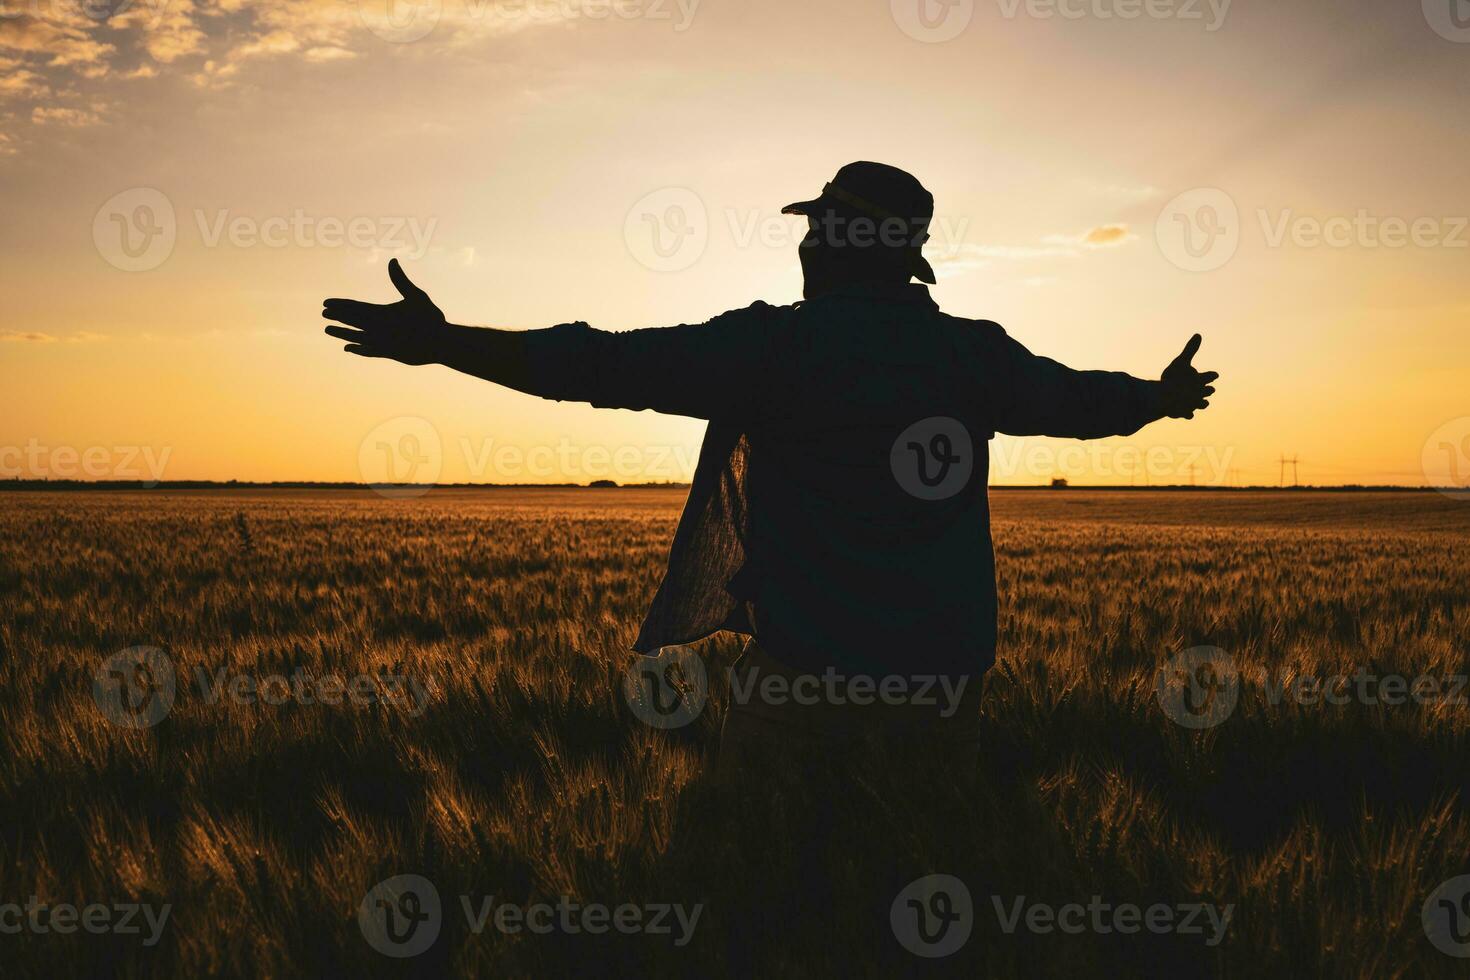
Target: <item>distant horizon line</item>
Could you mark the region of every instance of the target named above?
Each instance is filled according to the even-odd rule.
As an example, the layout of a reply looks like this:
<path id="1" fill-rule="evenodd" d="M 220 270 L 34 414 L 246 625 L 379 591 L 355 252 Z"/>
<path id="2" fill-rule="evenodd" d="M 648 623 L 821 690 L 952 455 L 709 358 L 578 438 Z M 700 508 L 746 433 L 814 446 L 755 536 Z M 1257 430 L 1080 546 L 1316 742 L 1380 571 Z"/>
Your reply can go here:
<path id="1" fill-rule="evenodd" d="M 674 481 L 630 483 L 601 480 L 584 483 L 383 483 L 289 480 L 271 481 L 221 480 L 92 480 L 29 478 L 12 477 L 0 479 L 0 492 L 44 490 L 56 491 L 229 490 L 247 489 L 356 490 L 434 490 L 585 489 L 612 490 L 635 489 L 690 489 L 691 483 Z M 1438 487 L 1426 485 L 1361 484 L 1229 485 L 1154 484 L 1150 485 L 1068 484 L 1058 485 L 1044 484 L 989 484 L 988 489 L 1008 491 L 1165 491 L 1226 492 L 1259 491 L 1295 492 L 1308 491 L 1333 492 L 1467 492 L 1465 487 Z"/>

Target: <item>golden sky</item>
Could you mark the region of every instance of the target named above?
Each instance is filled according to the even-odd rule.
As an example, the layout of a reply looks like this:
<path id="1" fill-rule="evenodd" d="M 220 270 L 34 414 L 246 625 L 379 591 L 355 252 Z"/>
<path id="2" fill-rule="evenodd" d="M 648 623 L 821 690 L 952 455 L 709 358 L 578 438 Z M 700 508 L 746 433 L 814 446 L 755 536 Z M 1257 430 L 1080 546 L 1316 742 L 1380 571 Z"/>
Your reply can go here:
<path id="1" fill-rule="evenodd" d="M 799 299 L 798 219 L 778 214 L 784 203 L 812 197 L 843 162 L 870 158 L 910 169 L 936 194 L 934 297 L 948 313 L 996 320 L 1034 350 L 1072 364 L 1155 376 L 1195 330 L 1206 337 L 1196 365 L 1223 373 L 1209 412 L 1102 443 L 999 440 L 994 483 L 1190 482 L 1276 483 L 1281 453 L 1299 456 L 1302 482 L 1426 483 L 1423 460 L 1453 446 L 1470 481 L 1470 182 L 1470 23 L 1448 1 L 1287 4 L 1269 0 L 410 0 L 0 0 L 0 284 L 0 475 L 340 480 L 381 479 L 388 460 L 419 460 L 413 478 L 513 482 L 685 480 L 703 429 L 699 421 L 544 402 L 449 372 L 352 358 L 319 331 L 323 297 L 392 298 L 384 266 L 395 255 L 455 322 L 532 328 L 580 318 L 607 330 L 694 322 L 758 299 L 781 304 Z"/>

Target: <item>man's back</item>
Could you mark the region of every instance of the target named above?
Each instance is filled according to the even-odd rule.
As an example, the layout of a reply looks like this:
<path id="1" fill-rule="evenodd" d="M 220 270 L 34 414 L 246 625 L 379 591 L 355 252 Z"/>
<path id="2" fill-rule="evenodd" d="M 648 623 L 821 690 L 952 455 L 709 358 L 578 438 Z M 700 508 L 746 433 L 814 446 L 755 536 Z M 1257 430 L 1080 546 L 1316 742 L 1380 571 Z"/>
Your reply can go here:
<path id="1" fill-rule="evenodd" d="M 769 402 L 757 421 L 747 424 L 750 531 L 745 568 L 736 580 L 735 593 L 752 601 L 755 635 L 771 655 L 797 669 L 883 676 L 896 674 L 955 675 L 983 672 L 994 658 L 995 602 L 986 492 L 986 346 L 993 346 L 998 326 L 942 315 L 921 286 L 841 292 L 789 309 L 784 355 L 766 382 Z"/>

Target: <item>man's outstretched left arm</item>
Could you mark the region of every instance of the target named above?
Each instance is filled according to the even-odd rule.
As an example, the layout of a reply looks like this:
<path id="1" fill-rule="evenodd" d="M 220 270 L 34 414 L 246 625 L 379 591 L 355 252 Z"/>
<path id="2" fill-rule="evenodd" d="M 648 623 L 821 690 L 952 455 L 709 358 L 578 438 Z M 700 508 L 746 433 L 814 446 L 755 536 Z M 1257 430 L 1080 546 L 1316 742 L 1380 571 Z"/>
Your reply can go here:
<path id="1" fill-rule="evenodd" d="M 997 382 L 990 391 L 995 430 L 1020 437 L 1033 435 L 1088 439 L 1131 434 L 1143 426 L 1164 417 L 1191 419 L 1195 412 L 1207 408 L 1219 373 L 1197 371 L 1191 362 L 1202 341 L 1196 333 L 1155 382 L 1116 372 L 1075 370 L 1049 358 L 1036 355 L 996 328 L 999 339 L 991 352 L 999 363 Z"/>

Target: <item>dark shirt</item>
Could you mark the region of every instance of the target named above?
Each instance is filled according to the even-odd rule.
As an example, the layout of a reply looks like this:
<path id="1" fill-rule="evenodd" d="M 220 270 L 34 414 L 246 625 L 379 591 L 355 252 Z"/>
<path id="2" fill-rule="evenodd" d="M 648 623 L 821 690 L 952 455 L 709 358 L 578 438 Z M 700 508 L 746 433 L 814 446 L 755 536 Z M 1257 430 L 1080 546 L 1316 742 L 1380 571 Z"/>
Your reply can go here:
<path id="1" fill-rule="evenodd" d="M 988 442 L 996 433 L 1086 438 L 1129 434 L 1160 416 L 1156 383 L 1113 372 L 1077 371 L 1031 353 L 994 323 L 943 315 L 922 285 L 853 287 L 784 308 L 758 303 L 699 324 L 611 333 L 573 322 L 526 335 L 536 391 L 546 397 L 703 418 L 710 421 L 664 577 L 634 645 L 640 653 L 695 640 L 722 628 L 755 635 L 771 657 L 802 671 L 873 675 L 978 675 L 994 663 L 996 597 L 987 494 Z"/>

